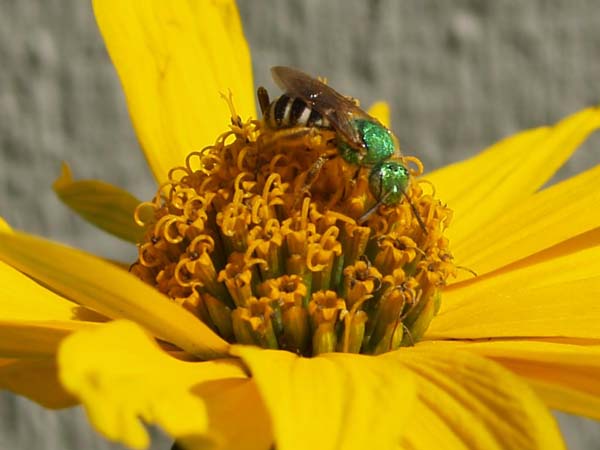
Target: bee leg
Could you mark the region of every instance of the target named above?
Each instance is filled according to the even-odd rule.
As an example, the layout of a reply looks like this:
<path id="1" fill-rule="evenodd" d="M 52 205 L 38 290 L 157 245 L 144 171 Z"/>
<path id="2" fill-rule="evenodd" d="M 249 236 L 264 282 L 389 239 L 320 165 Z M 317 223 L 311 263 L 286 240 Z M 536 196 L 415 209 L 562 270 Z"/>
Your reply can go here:
<path id="1" fill-rule="evenodd" d="M 270 99 L 267 90 L 263 87 L 262 86 L 257 89 L 257 95 L 262 114 L 264 116 L 270 105 Z"/>
<path id="2" fill-rule="evenodd" d="M 312 129 L 305 127 L 299 128 L 295 127 L 275 130 L 267 134 L 261 135 L 259 144 L 261 152 L 272 152 L 276 151 L 280 152 L 306 144 Z"/>
<path id="3" fill-rule="evenodd" d="M 355 170 L 353 175 L 350 181 L 351 186 L 352 190 L 353 190 L 356 185 L 357 184 L 360 177 L 360 174 L 363 167 L 362 166 L 358 166 Z"/>
<path id="4" fill-rule="evenodd" d="M 325 163 L 331 159 L 331 156 L 326 154 L 321 154 L 313 164 L 308 170 L 302 186 L 297 194 L 294 203 L 294 209 L 299 205 L 301 200 L 307 195 L 310 196 L 310 190 L 312 186 L 318 177 L 319 174 Z"/>
<path id="5" fill-rule="evenodd" d="M 322 168 L 327 161 L 332 158 L 325 154 L 319 156 L 308 171 L 304 184 L 302 191 L 305 192 L 309 191 L 311 186 L 316 180 Z"/>
<path id="6" fill-rule="evenodd" d="M 378 199 L 374 206 L 373 206 L 357 219 L 357 224 L 361 224 L 367 220 L 385 201 L 391 193 L 391 191 L 382 196 L 380 199 Z"/>

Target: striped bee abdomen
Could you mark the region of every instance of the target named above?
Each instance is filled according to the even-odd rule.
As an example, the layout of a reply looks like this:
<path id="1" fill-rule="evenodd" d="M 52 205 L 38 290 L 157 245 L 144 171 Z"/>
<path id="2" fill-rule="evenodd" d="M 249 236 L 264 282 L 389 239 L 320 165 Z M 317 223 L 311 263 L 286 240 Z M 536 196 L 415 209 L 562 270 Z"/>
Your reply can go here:
<path id="1" fill-rule="evenodd" d="M 271 103 L 264 109 L 263 114 L 264 121 L 269 127 L 274 129 L 283 128 L 289 128 L 297 126 L 327 128 L 331 128 L 329 121 L 314 109 L 308 106 L 304 100 L 284 94 Z"/>

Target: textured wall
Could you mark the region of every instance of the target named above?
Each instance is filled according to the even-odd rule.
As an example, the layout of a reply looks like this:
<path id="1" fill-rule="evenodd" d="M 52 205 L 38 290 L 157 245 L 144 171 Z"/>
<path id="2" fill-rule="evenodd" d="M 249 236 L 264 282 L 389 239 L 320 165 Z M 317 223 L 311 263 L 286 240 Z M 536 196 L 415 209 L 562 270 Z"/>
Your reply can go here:
<path id="1" fill-rule="evenodd" d="M 469 156 L 496 140 L 520 129 L 552 122 L 587 105 L 599 103 L 598 74 L 600 70 L 600 17 L 595 0 L 562 1 L 536 0 L 457 1 L 409 0 L 314 0 L 279 2 L 272 0 L 240 0 L 240 8 L 253 54 L 256 83 L 272 88 L 268 68 L 275 64 L 293 65 L 327 77 L 336 88 L 361 99 L 365 106 L 378 99 L 388 99 L 393 109 L 393 126 L 407 152 L 419 155 L 429 169 Z M 155 188 L 137 147 L 118 82 L 96 28 L 89 3 L 79 0 L 0 0 L 0 212 L 14 227 L 45 235 L 113 258 L 132 259 L 134 252 L 123 243 L 99 233 L 68 212 L 54 197 L 50 189 L 62 160 L 70 161 L 76 176 L 101 178 L 128 189 L 141 198 L 150 198 Z M 115 449 L 94 435 L 79 410 L 51 413 L 9 394 L 0 394 L 0 449 Z M 559 415 L 571 449 L 600 449 L 600 424 Z M 600 162 L 600 136 L 593 137 L 559 175 L 566 176 Z M 168 448 L 166 438 L 159 439 L 154 448 Z"/>

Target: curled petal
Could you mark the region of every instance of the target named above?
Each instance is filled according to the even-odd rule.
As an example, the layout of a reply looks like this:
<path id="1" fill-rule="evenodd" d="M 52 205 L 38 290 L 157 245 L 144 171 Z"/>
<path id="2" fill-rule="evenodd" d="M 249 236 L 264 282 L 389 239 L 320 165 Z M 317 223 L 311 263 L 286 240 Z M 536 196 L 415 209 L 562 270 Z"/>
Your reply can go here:
<path id="1" fill-rule="evenodd" d="M 135 243 L 139 241 L 143 235 L 144 230 L 134 222 L 134 211 L 141 202 L 131 194 L 117 187 L 101 181 L 93 180 L 87 180 L 73 181 L 70 169 L 67 164 L 63 163 L 61 176 L 52 184 L 54 190 L 63 203 L 76 212 L 86 220 L 101 229 L 124 240 Z"/>
<path id="2" fill-rule="evenodd" d="M 207 406 L 196 390 L 202 390 L 202 384 L 226 379 L 244 381 L 247 375 L 234 360 L 223 360 L 207 362 L 186 362 L 175 359 L 162 351 L 158 346 L 140 327 L 129 321 L 114 321 L 91 330 L 85 330 L 72 335 L 64 341 L 59 352 L 60 379 L 65 388 L 82 402 L 93 425 L 108 438 L 137 449 L 146 448 L 149 442 L 147 434 L 141 422 L 160 425 L 170 436 L 183 441 L 199 439 L 209 434 L 210 419 Z"/>

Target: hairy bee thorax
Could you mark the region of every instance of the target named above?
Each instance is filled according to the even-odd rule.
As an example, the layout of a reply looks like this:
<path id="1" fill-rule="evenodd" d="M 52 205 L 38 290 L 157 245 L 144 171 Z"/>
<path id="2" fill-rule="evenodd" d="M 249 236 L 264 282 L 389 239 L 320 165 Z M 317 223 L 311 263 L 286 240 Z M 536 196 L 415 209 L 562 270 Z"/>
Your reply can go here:
<path id="1" fill-rule="evenodd" d="M 341 156 L 349 163 L 361 166 L 370 167 L 389 159 L 397 152 L 397 145 L 390 131 L 377 122 L 361 119 L 355 119 L 353 123 L 360 135 L 367 151 L 361 152 L 344 141 L 338 141 L 337 145 Z"/>
<path id="2" fill-rule="evenodd" d="M 422 167 L 415 158 L 406 158 L 404 163 L 415 162 L 416 168 L 410 170 L 413 181 L 405 187 L 405 193 L 422 219 L 421 227 L 408 201 L 401 199 L 395 204 L 379 206 L 362 225 L 356 221 L 377 203 L 369 188 L 368 169 L 348 163 L 340 156 L 328 130 L 313 128 L 312 132 L 285 142 L 278 137 L 280 132 L 257 120 L 241 121 L 232 107 L 232 125 L 213 145 L 189 154 L 183 166 L 173 169 L 153 200 L 138 206 L 138 223 L 146 229 L 144 241 L 139 244 L 139 256 L 130 271 L 194 314 L 227 341 L 286 350 L 307 356 L 332 351 L 377 354 L 413 344 L 421 339 L 439 307 L 441 290 L 456 271 L 444 232 L 451 219 L 452 212 L 437 199 L 429 184 L 415 179 Z M 330 154 L 308 192 L 303 189 L 310 170 L 325 151 Z M 153 218 L 144 224 L 140 219 L 143 209 L 150 209 Z"/>

